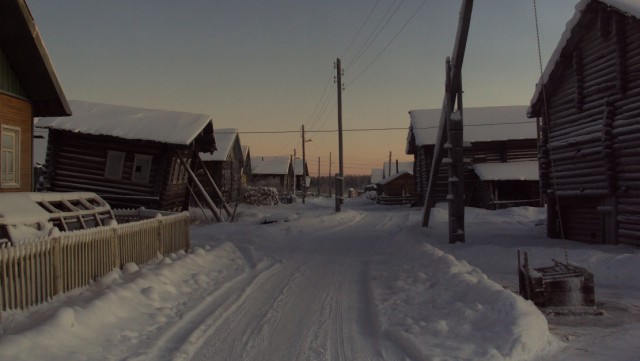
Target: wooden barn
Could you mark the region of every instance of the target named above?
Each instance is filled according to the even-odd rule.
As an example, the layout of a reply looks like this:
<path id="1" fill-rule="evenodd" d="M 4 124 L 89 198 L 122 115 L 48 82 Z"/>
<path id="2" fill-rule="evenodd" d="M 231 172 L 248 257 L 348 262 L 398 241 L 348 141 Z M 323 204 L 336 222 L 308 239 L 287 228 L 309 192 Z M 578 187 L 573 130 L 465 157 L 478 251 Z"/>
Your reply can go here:
<path id="1" fill-rule="evenodd" d="M 21 0 L 6 0 L 0 2 L 0 192 L 29 192 L 34 189 L 32 159 L 34 117 L 68 116 L 71 111 L 60 85 L 42 39 L 25 1 Z"/>
<path id="2" fill-rule="evenodd" d="M 399 172 L 380 180 L 376 183 L 377 193 L 378 193 L 377 202 L 383 204 L 410 204 L 416 201 L 415 184 L 415 179 L 413 175 L 406 171 L 401 171 Z"/>
<path id="3" fill-rule="evenodd" d="M 582 0 L 576 6 L 575 14 L 569 22 L 538 83 L 528 111 L 528 116 L 538 119 L 540 126 L 540 177 L 542 193 L 546 195 L 548 218 L 548 233 L 550 237 L 598 243 L 624 243 L 640 246 L 640 2 L 614 0 Z"/>
<path id="4" fill-rule="evenodd" d="M 296 179 L 295 183 L 296 185 L 296 192 L 302 192 L 304 188 L 308 188 L 306 183 L 306 179 L 310 179 L 309 176 L 308 164 L 301 159 L 295 159 L 294 168 L 295 175 Z"/>
<path id="5" fill-rule="evenodd" d="M 226 128 L 215 130 L 215 142 L 217 150 L 212 153 L 206 152 L 199 153 L 205 167 L 214 181 L 221 193 L 227 203 L 235 202 L 238 198 L 238 194 L 241 186 L 241 176 L 244 165 L 244 159 L 238 130 L 233 128 Z M 203 184 L 207 183 L 206 176 L 202 170 L 198 170 L 196 173 Z M 213 200 L 217 198 L 213 190 L 207 190 Z"/>
<path id="6" fill-rule="evenodd" d="M 250 180 L 250 184 L 254 186 L 267 187 L 271 187 L 276 189 L 280 195 L 291 194 L 293 185 L 293 169 L 290 156 L 256 156 L 251 158 L 251 164 L 252 170 Z"/>
<path id="7" fill-rule="evenodd" d="M 498 106 L 488 107 L 464 108 L 464 138 L 465 144 L 464 155 L 467 162 L 464 175 L 465 187 L 465 204 L 469 206 L 492 209 L 509 205 L 539 205 L 539 194 L 537 170 L 537 137 L 536 122 L 526 117 L 527 106 Z M 405 153 L 414 155 L 414 170 L 417 198 L 417 205 L 424 205 L 441 113 L 441 109 L 410 110 L 410 125 Z M 440 168 L 434 194 L 436 203 L 445 201 L 448 193 L 448 172 L 446 158 Z"/>
<path id="8" fill-rule="evenodd" d="M 194 168 L 199 152 L 212 152 L 216 149 L 212 119 L 207 115 L 147 109 L 78 101 L 70 101 L 74 115 L 70 117 L 40 119 L 36 127 L 49 129 L 45 176 L 41 177 L 40 191 L 88 191 L 96 193 L 109 202 L 113 208 L 135 208 L 142 207 L 161 210 L 187 210 L 190 193 L 188 185 L 189 171 L 183 166 L 183 162 Z"/>

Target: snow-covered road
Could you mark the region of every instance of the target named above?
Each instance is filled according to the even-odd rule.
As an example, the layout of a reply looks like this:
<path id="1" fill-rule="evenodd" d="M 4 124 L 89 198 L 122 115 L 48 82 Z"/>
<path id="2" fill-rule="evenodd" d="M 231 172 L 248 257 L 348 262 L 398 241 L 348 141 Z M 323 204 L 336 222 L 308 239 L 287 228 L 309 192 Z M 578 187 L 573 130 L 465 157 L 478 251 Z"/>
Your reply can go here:
<path id="1" fill-rule="evenodd" d="M 115 270 L 94 284 L 57 297 L 52 302 L 21 312 L 4 312 L 0 326 L 0 360 L 195 360 L 413 360 L 530 360 L 571 359 L 572 355 L 593 356 L 600 361 L 613 354 L 618 359 L 633 359 L 637 346 L 622 339 L 611 340 L 601 354 L 590 340 L 599 340 L 610 331 L 586 320 L 581 329 L 555 328 L 558 337 L 551 336 L 547 321 L 538 309 L 512 292 L 516 284 L 514 250 L 522 246 L 538 258 L 551 256 L 559 251 L 555 241 L 547 240 L 540 225 L 541 210 L 526 208 L 494 212 L 468 209 L 469 233 L 468 244 L 448 245 L 446 238 L 446 210 L 435 208 L 432 228 L 419 228 L 421 210 L 404 207 L 384 207 L 364 199 L 349 200 L 341 212 L 335 214 L 331 200 L 319 199 L 302 204 L 241 209 L 237 222 L 191 226 L 192 250 L 141 266 L 126 264 L 123 270 Z M 597 250 L 593 246 L 572 243 L 571 256 L 595 271 L 597 285 L 624 290 L 623 296 L 636 294 L 638 287 L 626 274 L 640 259 L 639 250 L 620 246 Z M 626 321 L 611 329 L 618 335 L 639 333 L 638 323 Z M 624 311 L 604 315 L 602 322 L 617 322 L 635 313 Z M 564 337 L 576 330 L 576 336 Z"/>

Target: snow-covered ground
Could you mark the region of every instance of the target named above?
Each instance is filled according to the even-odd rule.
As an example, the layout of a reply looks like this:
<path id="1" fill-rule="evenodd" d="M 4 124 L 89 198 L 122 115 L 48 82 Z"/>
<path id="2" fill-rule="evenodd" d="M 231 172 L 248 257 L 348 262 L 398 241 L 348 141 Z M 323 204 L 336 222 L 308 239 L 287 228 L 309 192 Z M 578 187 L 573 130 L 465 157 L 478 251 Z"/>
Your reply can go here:
<path id="1" fill-rule="evenodd" d="M 635 360 L 640 354 L 640 249 L 626 246 L 589 245 L 544 238 L 544 210 L 526 207 L 495 211 L 467 209 L 467 243 L 450 245 L 447 240 L 446 205 L 434 208 L 431 228 L 420 228 L 421 210 L 398 206 L 381 206 L 364 199 L 348 199 L 339 214 L 334 212 L 332 199 L 315 199 L 303 204 L 240 208 L 236 223 L 192 226 L 192 250 L 142 266 L 130 264 L 89 286 L 55 298 L 53 302 L 21 312 L 3 312 L 0 327 L 0 360 L 431 360 Z M 577 316 L 544 315 L 535 306 L 517 296 L 516 249 L 528 251 L 533 267 L 551 265 L 551 258 L 565 260 L 565 249 L 569 260 L 594 272 L 599 313 Z"/>

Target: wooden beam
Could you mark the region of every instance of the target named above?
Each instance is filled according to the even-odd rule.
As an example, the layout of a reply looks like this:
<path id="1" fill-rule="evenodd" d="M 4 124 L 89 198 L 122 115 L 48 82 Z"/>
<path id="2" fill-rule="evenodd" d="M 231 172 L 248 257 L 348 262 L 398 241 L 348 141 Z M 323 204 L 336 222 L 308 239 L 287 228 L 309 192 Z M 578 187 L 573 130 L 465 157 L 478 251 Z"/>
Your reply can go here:
<path id="1" fill-rule="evenodd" d="M 211 199 L 202 185 L 197 178 L 197 177 L 189 167 L 179 152 L 175 152 L 175 153 L 179 160 L 181 164 L 185 169 L 189 177 L 195 184 L 202 195 L 204 199 L 206 204 L 212 212 L 217 221 L 221 223 L 222 219 L 219 210 Z"/>

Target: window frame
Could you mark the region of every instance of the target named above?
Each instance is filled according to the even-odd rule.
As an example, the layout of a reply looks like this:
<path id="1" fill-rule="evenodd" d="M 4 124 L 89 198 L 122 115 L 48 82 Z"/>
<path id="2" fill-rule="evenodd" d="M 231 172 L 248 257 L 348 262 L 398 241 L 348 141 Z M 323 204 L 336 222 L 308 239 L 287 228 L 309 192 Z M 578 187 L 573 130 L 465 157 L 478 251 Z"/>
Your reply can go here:
<path id="1" fill-rule="evenodd" d="M 150 174 L 153 161 L 153 156 L 145 154 L 135 154 L 133 166 L 131 174 L 131 181 L 138 183 L 149 183 Z M 136 170 L 138 166 L 142 167 L 141 171 L 138 176 L 138 173 Z"/>
<path id="2" fill-rule="evenodd" d="M 21 153 L 20 151 L 21 143 L 21 128 L 7 125 L 2 125 L 0 128 L 0 188 L 20 188 Z M 5 154 L 11 152 L 12 152 L 13 170 L 13 179 L 9 180 L 2 180 L 8 174 L 7 169 L 7 164 L 5 164 Z M 6 148 L 3 139 L 6 134 L 12 134 L 14 138 L 14 142 L 12 149 Z"/>
<path id="3" fill-rule="evenodd" d="M 122 179 L 122 175 L 123 171 L 124 163 L 126 156 L 126 152 L 117 151 L 113 150 L 107 150 L 107 157 L 105 167 L 104 177 L 107 179 L 111 179 L 118 180 Z M 116 176 L 116 172 L 111 172 L 111 170 L 115 170 L 117 166 L 118 170 Z"/>

